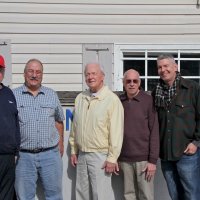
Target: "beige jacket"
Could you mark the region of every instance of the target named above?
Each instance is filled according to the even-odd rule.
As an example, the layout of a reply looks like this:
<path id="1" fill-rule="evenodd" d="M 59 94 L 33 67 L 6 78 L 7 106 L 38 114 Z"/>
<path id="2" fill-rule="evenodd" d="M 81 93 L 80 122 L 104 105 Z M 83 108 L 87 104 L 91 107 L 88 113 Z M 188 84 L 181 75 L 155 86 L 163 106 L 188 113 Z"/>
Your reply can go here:
<path id="1" fill-rule="evenodd" d="M 124 113 L 123 107 L 119 99 L 113 92 L 109 90 L 107 86 L 103 86 L 103 87 L 98 93 L 96 97 L 92 97 L 89 91 L 83 92 L 76 97 L 75 103 L 74 116 L 72 126 L 69 140 L 71 147 L 71 154 L 77 154 L 79 149 L 83 152 L 107 152 L 107 161 L 114 163 L 116 162 L 121 150 L 123 139 Z"/>

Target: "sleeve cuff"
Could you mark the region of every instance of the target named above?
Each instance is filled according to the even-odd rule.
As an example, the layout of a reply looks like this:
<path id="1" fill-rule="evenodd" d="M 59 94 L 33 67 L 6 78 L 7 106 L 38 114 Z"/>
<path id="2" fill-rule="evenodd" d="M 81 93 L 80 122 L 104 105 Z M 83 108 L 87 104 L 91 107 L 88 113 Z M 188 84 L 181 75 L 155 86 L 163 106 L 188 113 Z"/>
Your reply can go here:
<path id="1" fill-rule="evenodd" d="M 111 163 L 116 163 L 117 161 L 117 159 L 112 157 L 107 157 L 106 161 L 110 162 Z"/>
<path id="2" fill-rule="evenodd" d="M 195 140 L 191 142 L 195 145 L 195 146 L 200 147 L 200 141 L 197 141 Z"/>
<path id="3" fill-rule="evenodd" d="M 148 161 L 148 162 L 156 165 L 157 164 L 157 160 L 159 159 L 152 158 L 150 157 Z"/>

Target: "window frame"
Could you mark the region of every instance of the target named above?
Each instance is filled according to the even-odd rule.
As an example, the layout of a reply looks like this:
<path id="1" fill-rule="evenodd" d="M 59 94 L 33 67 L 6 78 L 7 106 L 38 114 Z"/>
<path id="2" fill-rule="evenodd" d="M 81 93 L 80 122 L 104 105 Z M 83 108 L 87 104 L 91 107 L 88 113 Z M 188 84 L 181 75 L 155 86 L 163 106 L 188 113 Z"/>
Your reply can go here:
<path id="1" fill-rule="evenodd" d="M 200 44 L 129 44 L 118 43 L 114 44 L 114 90 L 117 91 L 123 91 L 123 85 L 122 81 L 123 75 L 123 61 L 126 60 L 145 60 L 145 75 L 140 77 L 145 80 L 145 89 L 144 87 L 145 91 L 147 87 L 147 79 L 159 79 L 159 76 L 148 76 L 148 72 L 147 65 L 148 60 L 156 60 L 156 58 L 150 57 L 150 59 L 147 57 L 149 52 L 173 53 L 177 53 L 177 58 L 174 58 L 177 60 L 178 68 L 179 72 L 180 70 L 180 61 L 185 60 L 191 61 L 194 60 L 199 60 L 200 62 L 200 57 L 195 59 L 191 58 L 182 58 L 180 57 L 181 53 L 199 53 L 200 55 Z M 131 58 L 124 58 L 123 55 L 126 52 L 142 52 L 146 53 L 144 58 L 139 57 Z M 200 75 L 198 76 L 183 76 L 183 77 L 192 79 L 199 78 L 200 80 Z"/>

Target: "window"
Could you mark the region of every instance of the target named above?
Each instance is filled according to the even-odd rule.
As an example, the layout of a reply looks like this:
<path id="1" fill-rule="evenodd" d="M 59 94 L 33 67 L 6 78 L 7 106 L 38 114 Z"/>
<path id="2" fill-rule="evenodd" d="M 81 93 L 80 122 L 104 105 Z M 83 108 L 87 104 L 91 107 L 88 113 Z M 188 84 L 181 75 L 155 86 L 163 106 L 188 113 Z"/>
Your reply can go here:
<path id="1" fill-rule="evenodd" d="M 162 45 L 162 49 L 157 45 L 145 46 L 148 48 L 144 49 L 134 48 L 134 45 L 115 45 L 115 62 L 114 66 L 115 68 L 115 83 L 114 81 L 115 90 L 122 91 L 123 89 L 122 81 L 123 73 L 129 69 L 136 69 L 140 74 L 141 80 L 141 84 L 142 88 L 146 91 L 152 91 L 158 81 L 159 77 L 157 73 L 157 69 L 156 60 L 159 55 L 163 53 L 169 53 L 173 55 L 178 65 L 178 69 L 183 77 L 187 79 L 192 79 L 200 84 L 200 50 L 197 49 L 188 49 L 187 50 L 188 46 L 180 46 L 180 49 L 173 49 L 174 46 L 172 46 L 166 45 L 166 50 L 162 50 L 164 45 Z M 200 49 L 200 45 L 199 48 Z"/>

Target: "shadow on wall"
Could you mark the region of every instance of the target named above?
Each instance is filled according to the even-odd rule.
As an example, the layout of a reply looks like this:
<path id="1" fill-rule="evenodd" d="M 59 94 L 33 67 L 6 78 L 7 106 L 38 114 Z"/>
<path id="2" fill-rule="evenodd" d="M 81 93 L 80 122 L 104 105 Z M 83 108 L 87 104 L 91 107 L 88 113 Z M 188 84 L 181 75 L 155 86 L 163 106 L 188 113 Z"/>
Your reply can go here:
<path id="1" fill-rule="evenodd" d="M 159 159 L 157 166 L 157 171 L 155 176 L 154 185 L 154 200 L 171 200 L 171 197 L 170 199 L 165 181 L 161 170 L 160 161 Z M 113 188 L 115 196 L 115 200 L 123 200 L 123 173 L 124 172 L 120 171 L 120 175 L 118 176 L 113 176 L 112 183 Z"/>
<path id="2" fill-rule="evenodd" d="M 71 200 L 75 200 L 75 191 L 76 175 L 76 171 L 75 169 L 71 164 L 70 162 L 67 167 L 67 175 L 68 177 L 71 181 Z M 67 149 L 67 157 L 70 158 L 71 150 L 70 152 L 70 147 L 68 144 Z M 67 199 L 69 199 L 69 197 L 67 198 L 65 196 L 64 200 L 65 198 Z"/>
<path id="3" fill-rule="evenodd" d="M 63 157 L 63 187 L 64 189 L 66 186 L 66 190 L 65 192 L 63 188 L 63 192 L 63 200 L 67 199 L 68 200 L 70 199 L 69 195 L 70 197 L 71 195 L 71 200 L 75 200 L 75 182 L 76 172 L 75 168 L 69 163 L 65 161 L 68 161 L 68 158 L 70 158 L 70 148 L 71 147 L 67 146 L 66 153 Z M 45 200 L 44 193 L 41 181 L 39 176 L 37 183 L 37 200 Z M 69 187 L 69 183 L 66 183 L 66 179 L 65 181 L 66 175 L 68 180 L 69 178 L 71 190 L 69 193 L 70 188 Z"/>
<path id="4" fill-rule="evenodd" d="M 157 171 L 155 179 L 155 200 L 170 200 L 167 189 L 165 181 L 162 174 L 160 165 L 160 161 L 159 160 L 157 167 Z M 70 187 L 72 188 L 69 188 L 69 184 L 65 186 L 68 188 L 66 188 L 67 192 L 64 191 L 64 200 L 75 200 L 75 170 L 71 165 L 69 162 L 67 167 L 66 165 L 67 173 L 67 178 L 70 179 L 71 182 Z M 121 170 L 119 176 L 113 175 L 112 180 L 112 185 L 115 197 L 115 200 L 123 200 L 123 174 Z M 40 181 L 38 181 L 38 185 L 37 190 L 38 200 L 45 200 L 43 191 L 42 186 Z M 68 159 L 70 155 L 70 149 L 68 146 L 66 152 L 68 153 L 67 154 Z M 63 183 L 65 183 L 65 180 L 63 180 Z M 68 191 L 71 190 L 70 192 Z"/>

